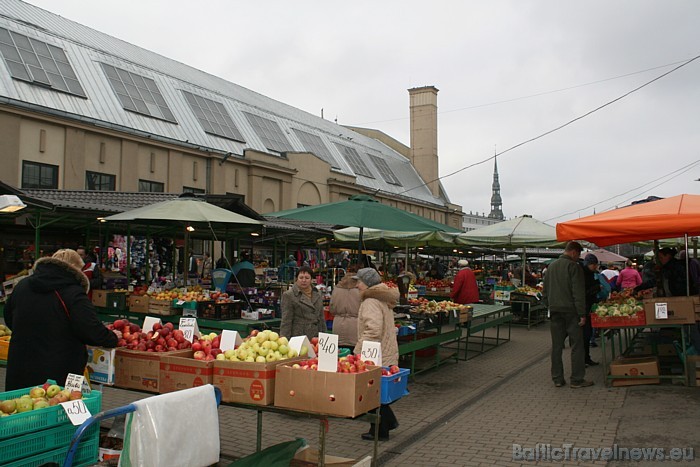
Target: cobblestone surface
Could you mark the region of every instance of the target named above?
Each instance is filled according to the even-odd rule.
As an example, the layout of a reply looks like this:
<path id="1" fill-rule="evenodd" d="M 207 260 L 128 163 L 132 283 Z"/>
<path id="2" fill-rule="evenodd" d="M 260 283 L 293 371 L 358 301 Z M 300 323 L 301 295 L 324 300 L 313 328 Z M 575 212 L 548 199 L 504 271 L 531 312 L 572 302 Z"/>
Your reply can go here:
<path id="1" fill-rule="evenodd" d="M 665 403 L 686 403 L 689 408 L 673 411 L 674 422 L 685 419 L 691 427 L 700 415 L 699 389 L 667 385 L 626 388 L 606 388 L 603 383 L 603 372 L 600 366 L 587 369 L 587 378 L 596 382 L 593 387 L 578 389 L 554 387 L 549 376 L 550 327 L 545 323 L 529 330 L 513 326 L 511 341 L 474 358 L 456 363 L 446 363 L 438 368 L 418 375 L 409 384 L 410 394 L 392 405 L 400 424 L 388 441 L 380 442 L 379 459 L 381 466 L 463 466 L 540 465 L 555 466 L 607 465 L 605 461 L 579 460 L 553 462 L 549 460 L 530 461 L 514 459 L 514 444 L 529 449 L 544 445 L 557 448 L 570 443 L 578 447 L 602 448 L 612 446 L 619 438 L 628 443 L 644 443 L 650 447 L 654 440 L 634 436 L 637 424 L 645 424 L 639 413 L 641 407 L 654 407 L 659 414 L 667 413 Z M 221 451 L 224 458 L 238 458 L 254 452 L 256 440 L 256 415 L 253 411 L 224 406 L 219 409 Z M 356 420 L 331 419 L 327 433 L 327 453 L 338 456 L 360 458 L 371 453 L 372 443 L 360 439 L 360 434 L 368 429 L 368 423 Z M 320 426 L 318 420 L 264 413 L 262 447 L 299 437 L 307 439 L 312 446 L 317 447 Z M 107 387 L 103 387 L 103 409 L 118 407 L 150 394 Z M 678 397 L 670 402 L 661 395 L 672 390 Z M 631 392 L 634 404 L 626 409 L 625 402 Z M 600 348 L 593 348 L 591 356 L 600 359 Z M 565 349 L 565 371 L 568 376 L 568 349 Z M 4 387 L 4 367 L 0 372 L 0 385 Z M 685 438 L 685 447 L 696 438 Z M 625 427 L 625 433 L 619 433 L 621 424 Z M 196 427 L 196 413 L 192 420 Z"/>

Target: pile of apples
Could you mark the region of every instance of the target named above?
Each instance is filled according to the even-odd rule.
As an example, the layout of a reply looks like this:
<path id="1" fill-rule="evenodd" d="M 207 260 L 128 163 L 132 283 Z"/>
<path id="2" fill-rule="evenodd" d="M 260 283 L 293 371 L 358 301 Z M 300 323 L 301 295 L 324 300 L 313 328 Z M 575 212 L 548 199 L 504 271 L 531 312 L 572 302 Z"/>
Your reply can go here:
<path id="1" fill-rule="evenodd" d="M 206 301 L 211 299 L 209 297 L 200 286 L 196 286 L 188 290 L 180 289 L 176 288 L 168 291 L 164 291 L 156 292 L 151 295 L 152 298 L 158 300 L 163 300 L 167 301 L 176 299 L 186 301 Z"/>
<path id="2" fill-rule="evenodd" d="M 72 391 L 65 389 L 61 389 L 61 387 L 47 382 L 43 385 L 32 388 L 27 395 L 25 394 L 18 398 L 5 400 L 0 403 L 0 417 L 6 417 L 18 413 L 22 413 L 58 405 L 60 403 L 72 400 L 82 399 L 82 393 L 79 391 Z"/>
<path id="3" fill-rule="evenodd" d="M 360 373 L 368 371 L 367 366 L 374 366 L 373 362 L 368 360 L 363 362 L 360 356 L 348 355 L 350 356 L 342 357 L 338 358 L 337 371 L 339 373 Z M 318 370 L 318 361 L 317 357 L 312 359 L 304 360 L 292 365 L 292 368 L 306 370 Z"/>
<path id="4" fill-rule="evenodd" d="M 116 320 L 111 324 L 107 326 L 110 329 L 117 330 L 122 332 L 122 337 L 118 342 L 117 347 L 125 347 L 130 350 L 136 350 L 150 352 L 164 352 L 187 349 L 192 347 L 191 343 L 185 339 L 183 331 L 174 328 L 173 323 L 167 323 L 164 325 L 160 323 L 155 323 L 152 330 L 144 333 L 139 326 L 124 319 L 122 320 Z"/>
<path id="5" fill-rule="evenodd" d="M 382 367 L 382 368 L 381 372 L 382 376 L 391 376 L 400 372 L 400 368 L 396 365 L 392 365 L 389 367 Z"/>
<path id="6" fill-rule="evenodd" d="M 216 359 L 224 360 L 222 351 L 220 348 L 220 342 L 221 336 L 213 332 L 209 334 L 202 334 L 199 338 L 195 338 L 191 348 L 194 352 L 193 358 L 196 360 L 205 361 L 212 361 Z M 221 359 L 218 355 L 222 355 Z"/>
<path id="7" fill-rule="evenodd" d="M 273 362 L 290 358 L 297 357 L 297 352 L 293 349 L 289 348 L 287 337 L 280 337 L 278 333 L 267 330 L 260 332 L 254 329 L 238 348 L 226 351 L 222 354 L 216 356 L 216 359 L 221 360 L 252 362 L 262 363 L 269 362 Z M 302 346 L 301 351 L 299 355 L 304 356 L 308 354 L 308 347 Z"/>
<path id="8" fill-rule="evenodd" d="M 11 336 L 12 332 L 6 325 L 2 324 L 0 324 L 0 337 L 9 336 Z"/>

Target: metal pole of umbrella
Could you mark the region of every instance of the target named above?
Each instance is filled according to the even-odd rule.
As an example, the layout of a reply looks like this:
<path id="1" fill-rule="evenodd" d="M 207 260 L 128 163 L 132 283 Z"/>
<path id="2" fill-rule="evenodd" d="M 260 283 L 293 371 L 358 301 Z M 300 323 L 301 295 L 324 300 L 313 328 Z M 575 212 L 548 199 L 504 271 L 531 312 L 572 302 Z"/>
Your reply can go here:
<path id="1" fill-rule="evenodd" d="M 183 256 L 183 269 L 184 285 L 186 288 L 188 283 L 189 263 L 189 253 L 188 243 L 189 237 L 189 231 L 185 225 L 184 241 Z"/>

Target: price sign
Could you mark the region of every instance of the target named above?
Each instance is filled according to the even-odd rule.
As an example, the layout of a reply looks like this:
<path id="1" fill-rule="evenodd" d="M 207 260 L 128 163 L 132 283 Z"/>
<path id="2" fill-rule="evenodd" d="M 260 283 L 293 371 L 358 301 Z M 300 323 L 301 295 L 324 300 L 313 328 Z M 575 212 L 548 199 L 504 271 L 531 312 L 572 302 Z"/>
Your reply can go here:
<path id="1" fill-rule="evenodd" d="M 82 399 L 76 399 L 78 400 L 69 401 L 61 403 L 60 404 L 68 416 L 71 422 L 75 426 L 79 426 L 84 422 L 92 416 L 89 410 Z"/>
<path id="2" fill-rule="evenodd" d="M 338 334 L 319 333 L 318 352 L 318 371 L 337 372 L 338 358 Z"/>
<path id="3" fill-rule="evenodd" d="M 372 361 L 376 365 L 381 367 L 382 359 L 381 342 L 363 341 L 363 344 L 361 352 L 362 360 L 365 361 Z"/>
<path id="4" fill-rule="evenodd" d="M 70 373 L 67 376 L 65 384 L 65 389 L 71 391 L 78 391 L 82 393 L 83 386 L 85 379 L 83 375 L 79 375 Z"/>
<path id="5" fill-rule="evenodd" d="M 153 330 L 153 326 L 156 322 L 157 323 L 163 324 L 160 318 L 153 317 L 147 316 L 144 321 L 142 328 L 144 333 L 146 333 Z"/>
<path id="6" fill-rule="evenodd" d="M 182 317 L 179 321 L 179 329 L 183 331 L 184 338 L 192 344 L 194 337 L 200 335 L 196 318 L 188 317 Z"/>
<path id="7" fill-rule="evenodd" d="M 220 349 L 223 351 L 230 350 L 234 349 L 242 343 L 242 339 L 237 331 L 223 330 L 220 342 Z"/>
<path id="8" fill-rule="evenodd" d="M 459 316 L 458 311 L 457 309 L 453 309 L 453 314 L 454 318 L 458 318 Z"/>
<path id="9" fill-rule="evenodd" d="M 289 348 L 295 350 L 298 356 L 301 356 L 307 358 L 313 358 L 317 356 L 313 349 L 307 337 L 305 336 L 293 336 L 289 341 Z M 302 349 L 306 348 L 306 355 L 302 355 Z"/>
<path id="10" fill-rule="evenodd" d="M 658 319 L 668 319 L 668 304 L 666 303 L 655 303 L 655 318 Z"/>

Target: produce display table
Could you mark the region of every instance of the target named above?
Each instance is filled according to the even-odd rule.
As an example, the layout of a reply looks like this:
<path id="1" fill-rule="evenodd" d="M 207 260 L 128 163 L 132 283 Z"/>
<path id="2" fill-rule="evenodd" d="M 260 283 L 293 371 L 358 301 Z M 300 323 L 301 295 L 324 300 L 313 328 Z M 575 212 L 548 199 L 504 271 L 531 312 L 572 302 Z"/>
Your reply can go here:
<path id="1" fill-rule="evenodd" d="M 506 342 L 510 341 L 511 333 L 511 325 L 513 318 L 511 307 L 507 305 L 491 305 L 478 303 L 470 305 L 473 307 L 472 318 L 466 323 L 461 325 L 467 329 L 466 337 L 460 336 L 460 340 L 465 339 L 464 352 L 464 360 L 477 356 Z M 485 335 L 485 331 L 491 328 L 496 328 L 496 337 L 490 337 Z M 475 351 L 476 355 L 469 357 L 470 346 L 478 345 L 479 349 Z M 508 329 L 508 333 L 507 337 L 501 337 L 501 327 L 507 325 Z M 457 351 L 459 352 L 460 346 L 458 341 Z"/>
<path id="2" fill-rule="evenodd" d="M 437 367 L 451 359 L 458 361 L 459 349 L 459 342 L 461 337 L 462 331 L 458 324 L 453 328 L 455 329 L 444 332 L 442 326 L 437 326 L 431 329 L 427 328 L 422 330 L 435 330 L 434 334 L 428 337 L 418 339 L 418 333 L 413 334 L 413 340 L 399 343 L 399 356 L 411 354 L 411 377 L 418 373 Z M 434 357 L 425 357 L 421 358 L 427 365 L 416 370 L 417 363 L 421 363 L 417 358 L 416 351 L 433 348 L 436 350 Z M 457 342 L 457 348 L 456 352 L 440 352 L 440 346 L 449 342 Z"/>
<path id="3" fill-rule="evenodd" d="M 260 320 L 249 320 L 245 319 L 227 320 L 213 320 L 197 318 L 198 326 L 202 329 L 206 329 L 216 331 L 228 330 L 237 331 L 244 337 L 248 335 L 253 329 L 263 330 L 264 329 L 278 329 L 281 323 L 281 319 L 275 318 Z M 128 319 L 134 322 L 141 322 L 147 314 L 124 311 L 109 310 L 102 308 L 97 308 L 99 318 L 103 321 L 112 321 L 116 319 Z M 150 315 L 156 316 L 164 322 L 171 322 L 178 325 L 181 315 Z"/>
<path id="4" fill-rule="evenodd" d="M 547 317 L 547 309 L 536 296 L 520 293 L 512 292 L 510 296 L 511 298 L 509 303 L 511 307 L 513 315 L 513 325 L 526 325 L 528 330 L 532 327 L 537 325 L 546 321 Z"/>
<path id="5" fill-rule="evenodd" d="M 326 446 L 326 432 L 328 428 L 328 420 L 332 418 L 364 421 L 372 423 L 379 424 L 380 417 L 378 408 L 371 412 L 354 418 L 311 412 L 297 410 L 280 407 L 228 402 L 229 403 L 222 402 L 223 405 L 249 410 L 253 410 L 257 412 L 257 428 L 256 451 L 262 451 L 262 439 L 263 413 L 268 412 L 291 416 L 306 418 L 314 418 L 319 420 L 319 467 L 325 466 Z M 375 432 L 373 447 L 371 466 L 377 466 L 378 454 L 378 440 L 379 432 L 378 428 Z"/>
<path id="6" fill-rule="evenodd" d="M 685 327 L 688 325 L 680 324 L 646 324 L 637 326 L 626 326 L 597 328 L 601 331 L 605 331 L 601 337 L 602 366 L 606 376 L 605 382 L 606 386 L 610 386 L 613 380 L 624 379 L 664 379 L 682 381 L 687 387 L 688 383 L 688 369 L 686 363 L 687 359 L 686 336 Z M 616 375 L 614 376 L 610 374 L 610 367 L 607 360 L 606 345 L 606 333 L 610 337 L 611 351 L 611 362 L 615 360 L 616 352 L 615 339 L 617 338 L 620 355 L 624 354 L 624 349 L 629 346 L 644 329 L 659 329 L 662 328 L 671 328 L 680 329 L 682 350 L 681 358 L 683 365 L 683 375 L 636 376 Z"/>

